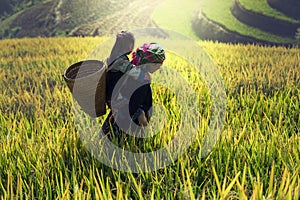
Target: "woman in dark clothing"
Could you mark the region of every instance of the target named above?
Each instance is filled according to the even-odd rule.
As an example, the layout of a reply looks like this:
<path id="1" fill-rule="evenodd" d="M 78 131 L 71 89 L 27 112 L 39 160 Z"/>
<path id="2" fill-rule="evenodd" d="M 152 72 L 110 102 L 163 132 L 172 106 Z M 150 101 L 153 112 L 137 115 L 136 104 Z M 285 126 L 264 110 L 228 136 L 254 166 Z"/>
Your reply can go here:
<path id="1" fill-rule="evenodd" d="M 118 81 L 125 73 L 134 80 L 137 80 L 142 83 L 143 82 L 150 79 L 150 75 L 140 68 L 138 68 L 133 64 L 129 60 L 128 56 L 132 51 L 135 43 L 135 39 L 132 33 L 128 31 L 122 31 L 116 35 L 116 40 L 109 57 L 108 57 L 106 61 L 108 68 L 106 89 L 107 101 L 110 108 L 110 104 L 113 88 L 114 90 L 115 85 Z"/>
<path id="2" fill-rule="evenodd" d="M 107 86 L 108 105 L 112 110 L 106 120 L 102 129 L 104 133 L 113 132 L 115 136 L 128 131 L 131 126 L 147 126 L 151 115 L 152 99 L 152 93 L 150 85 L 150 78 L 144 77 L 144 80 L 137 79 L 129 73 L 117 72 L 108 71 Z M 131 63 L 138 69 L 147 74 L 155 72 L 162 64 L 165 59 L 165 51 L 161 46 L 155 43 L 148 44 L 145 44 L 137 49 L 133 54 L 133 59 Z M 130 129 L 132 131 L 137 129 Z"/>

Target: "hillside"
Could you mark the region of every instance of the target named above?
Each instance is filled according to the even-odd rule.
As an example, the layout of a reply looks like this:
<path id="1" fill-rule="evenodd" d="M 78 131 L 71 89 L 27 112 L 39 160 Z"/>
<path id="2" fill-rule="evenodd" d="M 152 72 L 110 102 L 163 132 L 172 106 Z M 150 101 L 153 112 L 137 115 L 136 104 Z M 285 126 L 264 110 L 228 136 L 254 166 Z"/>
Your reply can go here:
<path id="1" fill-rule="evenodd" d="M 295 7 L 284 7 L 279 1 L 273 0 L 256 1 L 236 0 L 228 0 L 220 2 L 220 0 L 188 0 L 186 3 L 179 0 L 167 0 L 163 1 L 155 0 L 123 0 L 125 1 L 97 0 L 84 1 L 78 0 L 52 0 L 12 1 L 4 0 L 1 2 L 0 19 L 0 38 L 44 37 L 63 36 L 101 36 L 113 34 L 122 29 L 132 29 L 148 27 L 158 27 L 179 32 L 196 40 L 200 39 L 234 43 L 250 43 L 280 46 L 278 45 L 292 46 L 299 45 L 300 41 L 300 33 L 297 33 L 300 23 L 294 10 L 300 8 L 296 0 L 289 0 Z M 291 10 L 291 15 L 287 14 L 287 10 Z"/>
<path id="2" fill-rule="evenodd" d="M 85 1 L 75 0 L 71 1 L 65 0 L 54 0 L 50 1 L 44 1 L 39 3 L 31 4 L 23 8 L 21 6 L 8 16 L 3 19 L 0 23 L 0 38 L 12 38 L 46 36 L 59 36 L 63 35 L 68 36 L 90 36 L 111 34 L 122 29 L 129 29 L 145 27 L 154 25 L 151 19 L 151 14 L 159 2 L 158 0 L 152 1 L 148 0 L 144 1 L 140 0 L 126 0 L 122 1 L 98 0 Z"/>
<path id="3" fill-rule="evenodd" d="M 241 43 L 253 43 L 267 45 L 279 45 L 292 46 L 296 44 L 299 39 L 297 35 L 297 30 L 300 26 L 300 21 L 287 15 L 280 9 L 274 7 L 271 1 L 263 0 L 245 1 L 247 0 L 228 0 L 224 1 L 216 0 L 202 0 L 202 6 L 197 15 L 193 21 L 193 28 L 199 37 L 205 39 L 217 40 L 222 42 Z M 293 0 L 289 3 L 293 2 L 294 8 L 289 7 L 290 11 L 295 9 L 300 11 L 300 5 Z"/>
<path id="4" fill-rule="evenodd" d="M 0 20 L 4 19 L 20 11 L 33 6 L 41 2 L 43 0 L 21 0 L 23 1 L 17 0 L 1 0 L 0 3 Z"/>

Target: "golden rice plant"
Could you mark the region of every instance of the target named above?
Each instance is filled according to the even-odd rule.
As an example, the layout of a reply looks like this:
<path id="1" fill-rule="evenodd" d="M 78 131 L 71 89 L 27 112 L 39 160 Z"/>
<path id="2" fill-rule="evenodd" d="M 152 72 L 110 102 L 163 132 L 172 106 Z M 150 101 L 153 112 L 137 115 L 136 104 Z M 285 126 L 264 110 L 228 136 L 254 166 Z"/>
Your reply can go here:
<path id="1" fill-rule="evenodd" d="M 199 42 L 210 56 L 221 74 L 227 95 L 225 119 L 221 137 L 217 144 L 205 158 L 201 156 L 203 135 L 207 132 L 210 119 L 211 107 L 210 92 L 201 76 L 189 61 L 168 51 L 165 65 L 173 68 L 188 82 L 193 90 L 200 96 L 195 104 L 200 104 L 199 115 L 199 128 L 191 146 L 175 161 L 170 165 L 155 171 L 143 172 L 137 174 L 115 170 L 106 166 L 93 157 L 81 140 L 75 125 L 76 116 L 72 110 L 73 102 L 72 97 L 62 77 L 63 70 L 73 63 L 85 59 L 105 38 L 45 38 L 0 40 L 0 65 L 0 147 L 2 151 L 0 155 L 0 199 L 27 199 L 31 198 L 44 199 L 298 199 L 300 188 L 299 164 L 300 140 L 299 132 L 300 122 L 300 84 L 299 80 L 300 64 L 300 49 L 287 49 L 283 47 L 269 47 L 249 45 L 233 45 L 210 42 Z M 181 110 L 192 105 L 179 105 L 171 90 L 159 84 L 152 85 L 154 102 L 161 105 L 165 112 L 166 125 L 155 138 L 146 140 L 142 149 L 134 149 L 138 142 L 133 139 L 124 144 L 124 148 L 150 151 L 163 146 L 175 136 L 183 116 Z M 195 58 L 197 53 L 188 48 L 190 59 Z M 104 117 L 98 120 L 100 127 Z"/>

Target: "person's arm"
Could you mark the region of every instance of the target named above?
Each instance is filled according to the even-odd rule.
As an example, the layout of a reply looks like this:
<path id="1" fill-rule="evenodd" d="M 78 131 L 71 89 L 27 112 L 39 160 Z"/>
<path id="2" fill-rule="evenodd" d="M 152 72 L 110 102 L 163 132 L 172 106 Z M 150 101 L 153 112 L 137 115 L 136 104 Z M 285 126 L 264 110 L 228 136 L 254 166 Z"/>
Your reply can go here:
<path id="1" fill-rule="evenodd" d="M 147 116 L 148 112 L 152 106 L 152 96 L 151 89 L 149 84 L 146 84 L 137 89 L 133 94 L 130 99 L 129 106 L 129 110 L 132 117 L 133 121 L 138 122 L 139 125 L 143 126 L 147 126 L 148 122 L 148 118 L 151 116 Z"/>

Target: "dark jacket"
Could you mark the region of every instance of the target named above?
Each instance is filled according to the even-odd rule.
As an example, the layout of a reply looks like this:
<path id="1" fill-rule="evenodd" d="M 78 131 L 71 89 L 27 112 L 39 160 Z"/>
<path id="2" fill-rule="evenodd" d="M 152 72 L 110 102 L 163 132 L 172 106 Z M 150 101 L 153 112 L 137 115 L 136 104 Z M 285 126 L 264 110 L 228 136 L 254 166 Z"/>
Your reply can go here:
<path id="1" fill-rule="evenodd" d="M 150 109 L 152 106 L 152 93 L 151 88 L 149 82 L 143 80 L 144 76 L 145 76 L 145 72 L 139 68 L 135 69 L 130 64 L 132 65 L 127 57 L 128 56 L 122 56 L 119 60 L 119 66 L 118 61 L 114 62 L 114 66 L 107 72 L 106 81 L 106 97 L 107 104 L 111 109 L 111 102 L 115 102 L 119 96 L 112 97 L 113 93 L 118 95 L 119 93 L 123 99 L 127 99 L 129 102 L 129 113 L 132 118 L 133 116 L 135 123 L 138 116 L 142 108 L 146 115 L 149 120 L 150 114 Z M 116 69 L 126 69 L 130 72 L 128 73 Z M 128 101 L 126 106 L 119 109 L 128 109 Z M 122 87 L 116 88 L 117 83 Z M 138 90 L 132 91 L 133 88 L 137 88 Z M 119 83 L 118 81 L 123 81 Z"/>

